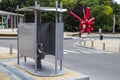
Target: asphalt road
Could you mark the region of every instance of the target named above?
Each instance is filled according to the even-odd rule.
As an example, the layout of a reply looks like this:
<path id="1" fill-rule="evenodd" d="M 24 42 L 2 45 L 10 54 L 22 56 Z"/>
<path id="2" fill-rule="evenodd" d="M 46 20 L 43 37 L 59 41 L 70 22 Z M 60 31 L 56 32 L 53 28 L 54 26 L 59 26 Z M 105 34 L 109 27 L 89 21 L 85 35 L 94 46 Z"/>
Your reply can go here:
<path id="1" fill-rule="evenodd" d="M 70 39 L 65 39 L 64 42 L 64 55 L 65 53 L 64 57 L 63 66 L 78 72 L 81 73 L 85 74 L 89 76 L 90 76 L 91 79 L 89 80 L 120 80 L 120 55 L 118 54 L 114 54 L 116 53 L 109 52 L 98 50 L 92 49 L 81 47 L 77 45 L 76 45 L 79 41 L 80 40 Z M 49 58 L 46 60 L 53 62 L 53 58 L 50 56 L 46 57 Z"/>
<path id="2" fill-rule="evenodd" d="M 17 38 L 0 38 L 0 47 L 7 48 L 11 47 L 9 46 L 12 45 L 13 45 L 13 48 L 16 49 L 17 49 Z"/>
<path id="3" fill-rule="evenodd" d="M 74 39 L 68 38 L 69 39 L 64 39 L 64 57 L 63 66 L 67 68 L 71 69 L 80 73 L 86 74 L 86 75 L 90 76 L 91 80 L 120 80 L 120 55 L 118 54 L 113 53 L 111 52 L 107 52 L 99 50 L 92 49 L 81 47 L 78 45 L 76 44 L 80 41 L 78 39 Z M 16 39 L 0 39 L 0 47 L 7 47 L 11 44 L 13 44 L 14 48 L 16 48 L 17 44 L 17 43 Z M 52 62 L 54 62 L 53 56 L 46 56 L 46 60 Z"/>

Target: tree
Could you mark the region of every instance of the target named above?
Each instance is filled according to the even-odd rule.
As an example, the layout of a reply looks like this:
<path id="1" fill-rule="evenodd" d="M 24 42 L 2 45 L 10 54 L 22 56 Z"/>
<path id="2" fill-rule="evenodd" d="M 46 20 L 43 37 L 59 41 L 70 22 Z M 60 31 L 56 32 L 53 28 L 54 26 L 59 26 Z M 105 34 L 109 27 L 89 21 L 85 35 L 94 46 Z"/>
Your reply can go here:
<path id="1" fill-rule="evenodd" d="M 98 5 L 99 6 L 94 7 L 91 12 L 92 16 L 94 16 L 96 18 L 95 25 L 95 30 L 97 30 L 101 27 L 104 31 L 108 31 L 106 30 L 111 31 L 112 29 L 112 15 L 113 11 L 111 7 L 110 6 Z"/>
<path id="2" fill-rule="evenodd" d="M 90 7 L 91 9 L 91 17 L 95 17 L 96 18 L 95 23 L 95 27 L 94 27 L 96 31 L 97 31 L 99 27 L 103 27 L 105 30 L 110 31 L 112 27 L 113 19 L 113 14 L 116 15 L 116 26 L 118 26 L 117 29 L 120 30 L 120 5 L 114 2 L 112 1 L 114 0 L 91 0 L 93 1 L 89 0 L 58 0 L 59 2 L 63 2 L 63 7 L 68 9 L 68 12 L 65 13 L 64 14 L 65 29 L 71 31 L 79 30 L 78 29 L 79 22 L 72 17 L 69 13 L 67 13 L 71 10 L 75 13 L 82 18 L 83 16 L 82 9 L 86 7 Z M 13 12 L 15 12 L 16 6 L 17 5 L 19 5 L 19 7 L 33 6 L 35 1 L 37 1 L 40 5 L 41 6 L 55 7 L 55 0 L 2 0 L 2 2 L 0 4 L 0 10 L 8 11 Z M 51 20 L 51 22 L 54 22 L 55 20 L 55 15 L 51 14 L 53 13 L 48 12 L 46 13 L 42 13 L 42 21 L 44 22 L 48 22 L 46 21 Z M 28 12 L 26 18 L 27 16 L 27 21 L 32 21 L 33 23 L 33 18 L 35 17 L 30 15 L 34 15 L 32 14 L 34 13 Z M 11 7 L 8 7 L 9 6 Z"/>
<path id="3" fill-rule="evenodd" d="M 70 31 L 78 31 L 79 29 L 79 21 L 78 21 L 68 13 L 67 12 L 64 18 L 65 24 L 65 30 Z M 83 18 L 83 14 L 82 10 L 84 7 L 80 4 L 80 0 L 77 0 L 76 4 L 74 3 L 72 4 L 75 4 L 73 8 L 71 6 L 71 9 L 67 9 L 72 11 L 73 11 L 73 12 L 82 18 Z"/>
<path id="4" fill-rule="evenodd" d="M 96 18 L 94 27 L 94 31 L 98 31 L 98 30 L 100 27 L 103 28 L 104 31 L 111 31 L 112 29 L 112 22 L 113 18 L 112 20 L 113 12 L 113 10 L 111 6 L 113 1 L 114 0 L 91 0 L 93 1 L 87 0 L 81 0 L 81 4 L 87 6 L 91 7 L 91 16 Z"/>
<path id="5" fill-rule="evenodd" d="M 63 6 L 69 10 L 73 9 L 73 8 L 75 5 L 77 1 L 78 0 L 62 0 Z"/>
<path id="6" fill-rule="evenodd" d="M 55 0 L 2 0 L 2 2 L 0 3 L 0 10 L 9 11 L 9 12 L 17 12 L 15 11 L 16 7 L 18 4 L 21 9 L 21 7 L 34 6 L 35 3 L 35 1 L 37 1 L 40 4 L 40 6 L 48 6 L 49 7 L 49 6 L 55 6 Z M 31 15 L 33 15 L 33 12 L 26 12 L 26 20 L 27 22 L 33 22 L 34 21 L 34 16 L 31 16 Z M 54 16 L 51 13 L 43 13 L 43 15 L 42 16 L 44 16 L 45 18 L 43 18 L 43 21 L 47 21 L 48 20 L 47 17 L 49 17 L 49 16 Z M 48 15 L 48 16 L 47 16 Z M 30 16 L 31 16 L 31 17 Z"/>
<path id="7" fill-rule="evenodd" d="M 89 0 L 81 0 L 81 2 L 80 2 L 83 6 L 92 7 L 93 7 L 99 4 L 98 0 L 91 0 L 93 1 Z"/>
<path id="8" fill-rule="evenodd" d="M 112 5 L 113 10 L 113 14 L 116 16 L 116 24 L 115 22 L 116 31 L 120 31 L 120 14 L 119 16 L 120 12 L 120 4 L 117 4 L 115 1 Z"/>
<path id="9" fill-rule="evenodd" d="M 113 2 L 113 0 L 99 0 L 99 5 L 107 5 L 111 6 Z"/>

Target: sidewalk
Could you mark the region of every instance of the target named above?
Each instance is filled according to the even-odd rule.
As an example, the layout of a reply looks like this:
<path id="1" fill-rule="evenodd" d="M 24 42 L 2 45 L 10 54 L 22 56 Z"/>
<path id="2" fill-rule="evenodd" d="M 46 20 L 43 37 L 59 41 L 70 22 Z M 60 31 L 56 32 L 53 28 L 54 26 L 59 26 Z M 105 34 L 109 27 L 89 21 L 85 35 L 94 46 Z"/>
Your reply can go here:
<path id="1" fill-rule="evenodd" d="M 9 59 L 16 58 L 17 55 L 15 54 L 10 54 L 8 49 L 6 49 L 0 48 L 0 60 Z M 3 80 L 11 80 L 6 74 L 2 72 L 2 71 L 0 67 L 0 79 Z"/>
<path id="2" fill-rule="evenodd" d="M 28 72 L 27 71 L 20 68 L 16 66 L 16 59 L 12 60 L 14 61 L 10 60 L 13 58 L 16 58 L 17 54 L 10 54 L 9 51 L 10 53 L 9 49 L 7 49 L 0 47 L 0 60 L 3 60 L 1 61 L 0 62 L 1 63 L 5 65 L 0 65 L 1 66 L 3 67 L 2 70 L 0 68 L 0 76 L 2 80 L 6 80 L 4 79 L 8 80 L 12 80 L 13 78 L 10 77 L 16 77 L 13 79 L 20 80 L 22 79 L 17 77 L 19 76 L 14 74 L 16 73 L 14 73 L 16 70 L 18 75 L 19 71 L 27 75 L 27 77 L 30 77 L 34 79 L 35 80 L 89 80 L 89 77 L 83 74 L 76 72 L 73 71 L 66 68 L 67 73 L 63 75 L 59 76 L 49 77 L 44 77 L 36 76 Z M 6 34 L 4 36 L 8 37 L 8 35 L 13 36 L 12 34 L 16 34 L 17 36 L 17 33 L 16 32 L 8 31 L 1 31 L 0 33 L 2 34 Z M 10 68 L 10 70 L 11 68 L 13 72 L 12 72 L 8 70 L 8 72 L 5 72 L 6 69 L 7 71 L 6 66 Z M 52 66 L 53 64 L 47 61 L 46 62 L 51 64 Z M 27 62 L 29 62 L 29 59 L 27 59 Z M 45 62 L 45 60 L 42 61 Z M 21 74 L 19 75 L 24 75 L 22 74 Z M 5 59 L 5 63 L 4 61 Z M 17 78 L 19 79 L 16 79 Z"/>
<path id="3" fill-rule="evenodd" d="M 105 37 L 107 37 L 102 39 L 104 40 L 100 40 L 99 36 L 101 35 L 93 33 L 92 32 L 89 36 L 87 33 L 85 33 L 81 35 L 83 36 L 80 38 L 80 41 L 81 40 L 79 44 L 81 45 L 79 46 L 83 46 L 97 49 L 102 50 L 106 50 L 107 51 L 119 53 L 120 51 L 120 34 L 113 34 L 115 35 L 111 34 L 101 34 Z M 65 32 L 64 35 L 66 38 L 75 38 L 75 37 L 79 39 L 78 33 L 79 32 L 72 33 L 74 32 Z M 104 49 L 103 44 L 105 44 L 105 48 Z"/>
<path id="4" fill-rule="evenodd" d="M 90 80 L 89 79 L 89 77 L 83 74 L 76 72 L 73 71 L 69 69 L 65 68 L 63 68 L 67 71 L 64 75 L 51 77 L 43 77 L 34 75 L 29 72 L 27 72 L 27 71 L 20 68 L 16 66 L 17 61 L 16 61 L 15 57 L 16 59 L 17 54 L 9 54 L 9 50 L 5 49 L 7 50 L 0 49 L 0 79 L 3 80 L 21 80 L 21 79 L 25 80 L 29 80 L 29 79 L 24 79 L 26 78 L 30 78 L 30 77 L 34 79 L 33 80 Z M 45 60 L 41 61 L 44 62 L 45 65 L 48 65 L 49 64 L 53 66 L 53 64 Z M 35 61 L 32 60 L 34 59 L 31 59 L 27 58 L 27 63 L 26 61 L 27 65 L 30 61 L 30 63 Z M 24 76 L 24 78 L 22 77 L 23 78 L 18 77 L 19 75 Z M 12 72 L 10 71 L 9 70 L 9 69 L 12 70 Z M 14 72 L 16 72 L 17 71 L 16 75 Z M 34 67 L 33 70 L 34 72 Z M 8 69 L 6 69 L 7 67 Z M 7 72 L 5 71 L 7 70 Z M 34 63 L 33 64 L 34 66 Z M 43 63 L 42 64 L 43 66 Z M 1 65 L 2 64 L 4 65 Z M 22 73 L 24 74 L 21 74 Z M 32 79 L 30 79 L 31 80 L 32 80 Z"/>
<path id="5" fill-rule="evenodd" d="M 6 76 L 3 72 L 0 71 L 0 78 L 3 80 L 12 80 L 10 78 Z"/>
<path id="6" fill-rule="evenodd" d="M 113 52 L 114 52 L 118 53 L 120 50 L 120 40 L 110 39 L 106 40 L 86 40 L 81 42 L 80 45 L 83 46 L 84 46 L 97 49 L 102 50 Z"/>
<path id="7" fill-rule="evenodd" d="M 64 35 L 68 37 L 68 36 L 71 37 L 69 36 L 74 37 L 79 37 L 79 32 L 64 32 Z M 99 33 L 95 33 L 87 34 L 89 33 L 84 33 L 80 35 L 82 36 L 80 37 L 85 37 L 96 36 L 100 36 L 100 35 Z M 120 37 L 120 34 L 111 34 L 113 33 L 109 34 L 111 33 L 107 33 L 105 34 L 101 34 L 101 35 L 111 37 Z"/>

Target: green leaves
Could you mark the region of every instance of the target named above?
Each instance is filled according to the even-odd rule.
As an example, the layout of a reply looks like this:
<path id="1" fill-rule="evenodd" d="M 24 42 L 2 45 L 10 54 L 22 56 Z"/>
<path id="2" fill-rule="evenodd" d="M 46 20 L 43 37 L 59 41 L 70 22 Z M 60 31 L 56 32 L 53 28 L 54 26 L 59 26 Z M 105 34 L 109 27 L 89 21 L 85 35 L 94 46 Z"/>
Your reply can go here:
<path id="1" fill-rule="evenodd" d="M 92 16 L 94 16 L 96 18 L 95 23 L 95 27 L 93 28 L 97 29 L 95 30 L 100 29 L 96 27 L 100 27 L 104 30 L 102 31 L 108 31 L 106 30 L 111 31 L 112 31 L 112 21 L 113 23 L 112 19 L 113 15 L 113 10 L 110 6 L 98 5 L 94 7 L 93 7 L 91 12 Z"/>
<path id="2" fill-rule="evenodd" d="M 66 8 L 70 10 L 73 9 L 73 8 L 75 5 L 77 1 L 78 0 L 62 0 L 63 6 Z"/>
<path id="3" fill-rule="evenodd" d="M 105 14 L 107 16 L 111 15 L 113 12 L 113 11 L 112 7 L 108 6 L 104 6 L 103 14 Z"/>
<path id="4" fill-rule="evenodd" d="M 116 25 L 119 27 L 117 27 L 120 31 L 120 5 L 114 2 L 112 1 L 114 0 L 58 0 L 59 4 L 61 2 L 63 3 L 63 7 L 68 9 L 68 11 L 71 10 L 81 17 L 81 18 L 83 17 L 82 8 L 89 7 L 91 8 L 91 17 L 95 17 L 96 18 L 95 22 L 95 26 L 94 27 L 97 32 L 100 26 L 101 27 L 106 31 L 111 31 L 112 29 L 113 18 L 113 14 L 116 15 Z M 17 5 L 21 6 L 19 7 L 33 6 L 35 1 L 36 1 L 41 5 L 39 6 L 50 7 L 55 7 L 55 1 L 57 0 L 2 0 L 2 2 L 0 4 L 0 10 L 9 11 L 11 12 L 15 12 L 16 6 Z M 74 19 L 74 18 L 70 16 L 68 12 L 67 11 L 64 15 L 65 29 L 72 31 L 74 30 L 74 31 L 78 29 L 79 22 Z M 42 21 L 44 22 L 48 22 L 50 19 L 52 23 L 53 22 L 55 21 L 54 15 L 51 13 L 43 13 L 42 16 Z M 35 13 L 32 13 L 28 12 L 26 18 L 27 16 L 27 21 L 32 21 L 34 20 L 34 16 L 32 15 Z"/>
<path id="5" fill-rule="evenodd" d="M 93 1 L 89 0 L 81 0 L 81 2 L 80 3 L 84 6 L 93 7 L 99 4 L 98 0 L 91 0 Z"/>

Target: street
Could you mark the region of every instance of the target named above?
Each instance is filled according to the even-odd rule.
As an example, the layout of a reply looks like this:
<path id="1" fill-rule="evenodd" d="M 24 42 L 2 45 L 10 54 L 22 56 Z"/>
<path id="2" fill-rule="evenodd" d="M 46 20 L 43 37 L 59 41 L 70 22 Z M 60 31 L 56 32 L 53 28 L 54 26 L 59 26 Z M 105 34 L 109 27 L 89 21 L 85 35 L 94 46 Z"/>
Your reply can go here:
<path id="1" fill-rule="evenodd" d="M 17 38 L 0 38 L 0 47 L 7 48 L 11 47 L 9 46 L 12 45 L 13 45 L 13 48 L 16 49 L 17 49 Z"/>
<path id="2" fill-rule="evenodd" d="M 120 63 L 120 55 L 115 53 L 109 52 L 98 50 L 88 48 L 84 47 L 82 47 L 78 45 L 79 39 L 65 38 L 64 41 L 64 58 L 63 65 L 64 67 L 80 73 L 82 73 L 89 76 L 90 78 L 90 80 L 120 80 L 120 67 L 119 69 Z M 6 47 L 8 48 L 11 43 L 16 49 L 17 44 L 17 40 L 16 38 L 12 39 L 8 39 L 4 38 L 5 39 L 0 39 L 0 47 Z M 50 62 L 54 62 L 53 56 L 47 55 L 45 60 L 46 60 Z"/>
<path id="3" fill-rule="evenodd" d="M 120 80 L 120 67 L 119 69 L 120 63 L 119 64 L 120 59 L 120 55 L 119 54 L 115 54 L 111 52 L 109 52 L 98 50 L 92 49 L 81 47 L 76 45 L 77 41 L 78 42 L 80 41 L 77 39 L 65 39 L 64 42 L 64 50 L 65 52 L 63 64 L 65 65 L 63 66 L 73 70 L 87 75 L 91 77 L 89 78 L 92 80 Z M 47 58 L 50 58 L 48 59 L 50 62 L 52 58 L 48 56 Z"/>

